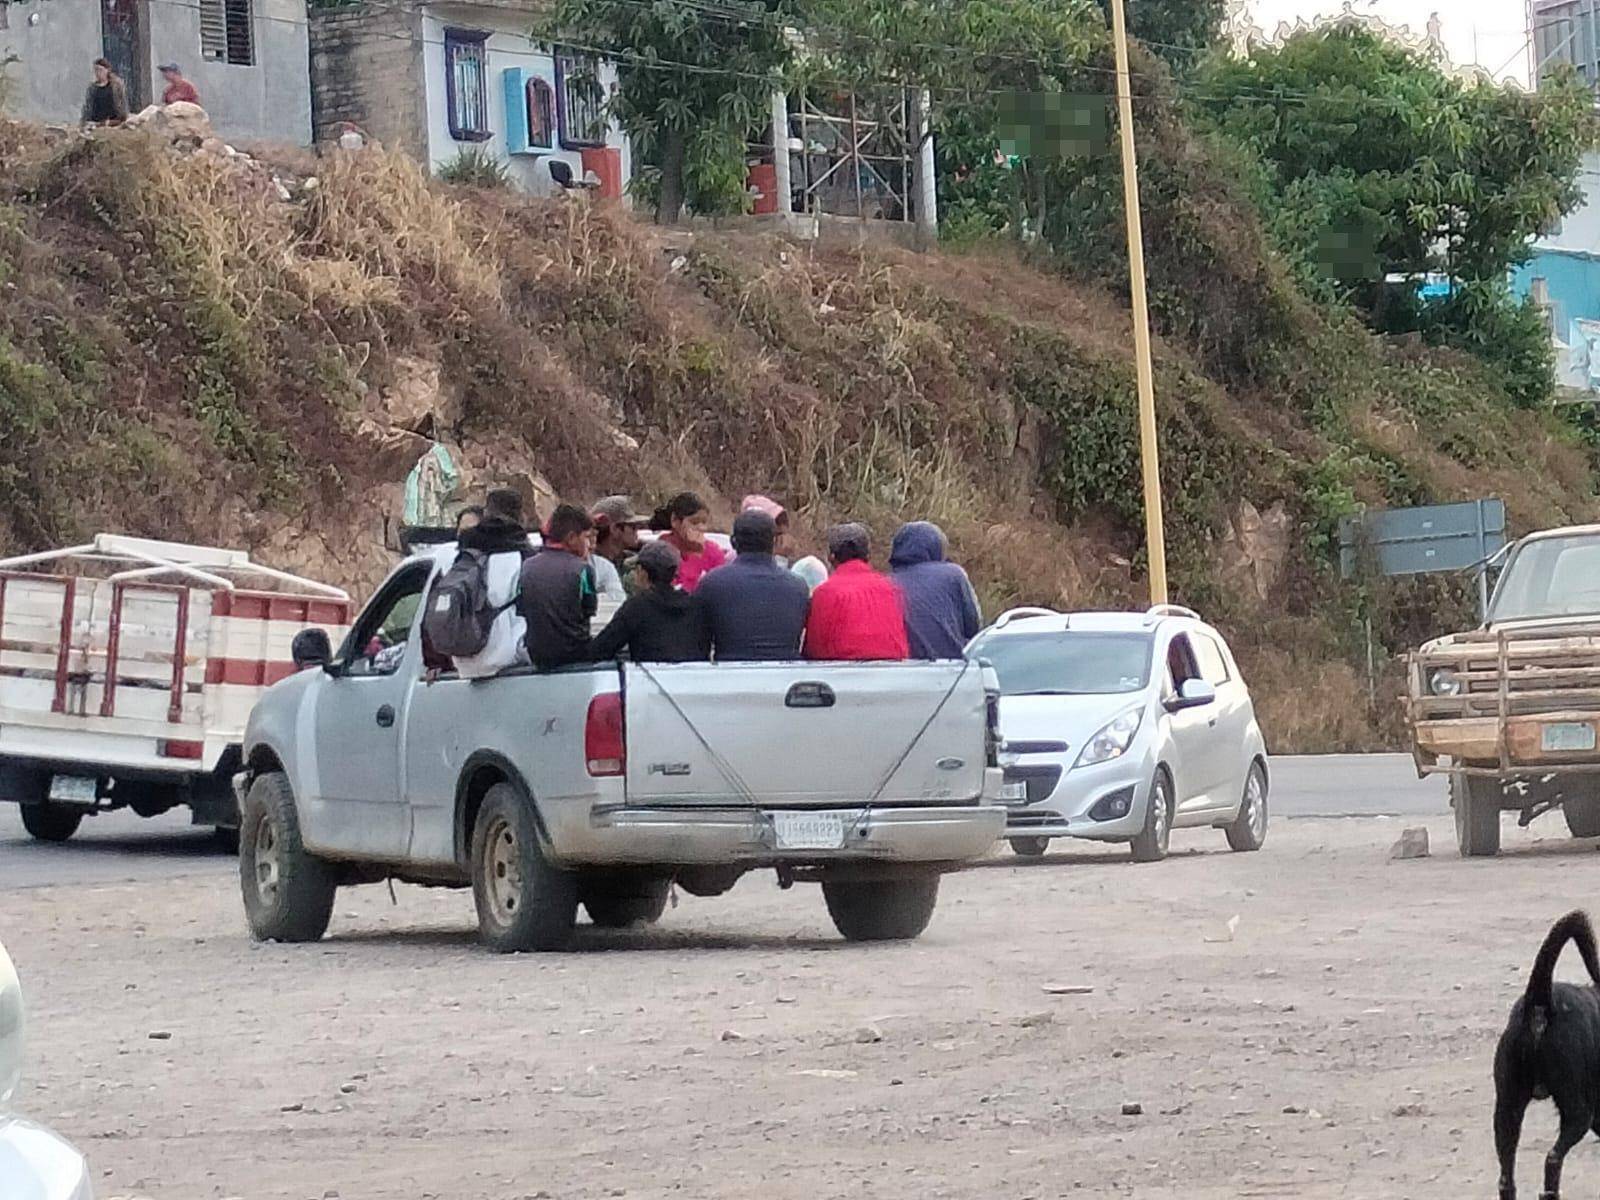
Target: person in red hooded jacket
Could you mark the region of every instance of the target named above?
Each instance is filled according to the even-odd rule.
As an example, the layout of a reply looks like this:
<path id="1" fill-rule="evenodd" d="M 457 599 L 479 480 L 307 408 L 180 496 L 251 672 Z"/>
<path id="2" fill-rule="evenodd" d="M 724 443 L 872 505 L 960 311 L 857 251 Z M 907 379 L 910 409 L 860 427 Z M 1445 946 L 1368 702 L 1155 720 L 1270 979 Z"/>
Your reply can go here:
<path id="1" fill-rule="evenodd" d="M 903 660 L 909 657 L 903 597 L 895 582 L 870 566 L 870 533 L 863 524 L 851 523 L 833 527 L 828 534 L 829 553 L 835 568 L 831 576 L 813 591 L 804 644 L 805 657 L 814 660 L 859 661 Z"/>

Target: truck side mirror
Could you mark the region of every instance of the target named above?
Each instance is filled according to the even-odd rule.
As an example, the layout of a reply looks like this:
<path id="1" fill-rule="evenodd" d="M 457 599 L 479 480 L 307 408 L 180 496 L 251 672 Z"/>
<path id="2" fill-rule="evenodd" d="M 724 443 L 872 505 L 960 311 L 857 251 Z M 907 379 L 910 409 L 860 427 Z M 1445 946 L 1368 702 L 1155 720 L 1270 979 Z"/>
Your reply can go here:
<path id="1" fill-rule="evenodd" d="M 320 628 L 311 628 L 300 631 L 294 638 L 291 647 L 291 658 L 297 670 L 304 670 L 316 667 L 327 667 L 332 661 L 332 652 L 331 643 L 327 632 Z"/>

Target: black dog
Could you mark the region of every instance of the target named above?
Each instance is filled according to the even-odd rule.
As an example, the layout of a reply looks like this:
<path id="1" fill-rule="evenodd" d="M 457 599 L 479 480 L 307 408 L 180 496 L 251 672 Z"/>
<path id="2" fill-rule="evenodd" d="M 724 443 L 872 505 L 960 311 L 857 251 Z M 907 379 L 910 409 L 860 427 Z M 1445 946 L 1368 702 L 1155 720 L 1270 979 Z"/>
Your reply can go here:
<path id="1" fill-rule="evenodd" d="M 1591 1128 L 1600 1134 L 1600 963 L 1594 931 L 1586 912 L 1574 911 L 1561 918 L 1551 929 L 1537 955 L 1525 994 L 1516 1002 L 1498 1045 L 1494 1069 L 1496 1100 L 1494 1131 L 1500 1166 L 1500 1200 L 1515 1200 L 1515 1158 L 1526 1108 L 1533 1099 L 1554 1099 L 1560 1118 L 1559 1135 L 1545 1162 L 1542 1200 L 1558 1200 L 1564 1158 Z M 1567 941 L 1575 941 L 1594 986 L 1551 982 L 1556 962 Z"/>

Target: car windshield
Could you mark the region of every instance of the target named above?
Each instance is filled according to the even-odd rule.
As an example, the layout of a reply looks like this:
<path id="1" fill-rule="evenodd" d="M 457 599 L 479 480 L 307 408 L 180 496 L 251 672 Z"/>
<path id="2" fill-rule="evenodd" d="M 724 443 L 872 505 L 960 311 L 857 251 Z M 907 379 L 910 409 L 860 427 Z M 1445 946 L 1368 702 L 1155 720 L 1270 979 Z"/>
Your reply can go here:
<path id="1" fill-rule="evenodd" d="M 985 636 L 972 646 L 969 657 L 988 661 L 995 667 L 1004 695 L 1060 695 L 1132 693 L 1143 689 L 1148 683 L 1153 639 L 1143 633 L 1077 632 L 1071 630 L 1036 634 L 996 633 Z"/>
<path id="2" fill-rule="evenodd" d="M 1492 622 L 1600 614 L 1600 534 L 1589 533 L 1537 539 L 1526 543 L 1513 554 L 1498 585 L 1489 614 Z"/>

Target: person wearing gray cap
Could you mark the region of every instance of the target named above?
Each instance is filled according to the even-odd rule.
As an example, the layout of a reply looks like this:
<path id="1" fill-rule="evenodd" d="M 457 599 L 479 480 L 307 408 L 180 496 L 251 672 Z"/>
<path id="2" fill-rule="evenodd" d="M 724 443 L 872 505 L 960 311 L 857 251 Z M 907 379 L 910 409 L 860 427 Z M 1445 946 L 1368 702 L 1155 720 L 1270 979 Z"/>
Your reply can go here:
<path id="1" fill-rule="evenodd" d="M 200 105 L 200 96 L 194 85 L 184 77 L 177 63 L 169 62 L 160 65 L 158 69 L 167 83 L 162 95 L 162 105 L 168 105 L 181 101 Z"/>
<path id="2" fill-rule="evenodd" d="M 625 602 L 591 645 L 591 657 L 597 661 L 613 659 L 625 650 L 630 660 L 641 663 L 704 661 L 708 656 L 690 595 L 674 586 L 681 558 L 675 547 L 657 540 L 642 547 L 633 563 L 638 591 Z"/>
<path id="3" fill-rule="evenodd" d="M 627 559 L 639 551 L 641 543 L 639 531 L 649 523 L 650 517 L 635 512 L 629 496 L 615 495 L 602 499 L 591 507 L 590 514 L 595 524 L 596 544 L 592 558 L 601 598 L 621 603 L 632 593 L 632 588 L 625 588 L 621 572 Z"/>
<path id="4" fill-rule="evenodd" d="M 799 659 L 811 592 L 803 580 L 777 563 L 774 556 L 776 525 L 771 514 L 754 510 L 742 512 L 734 522 L 732 536 L 736 559 L 705 574 L 695 594 L 706 643 L 717 661 L 782 661 Z"/>

